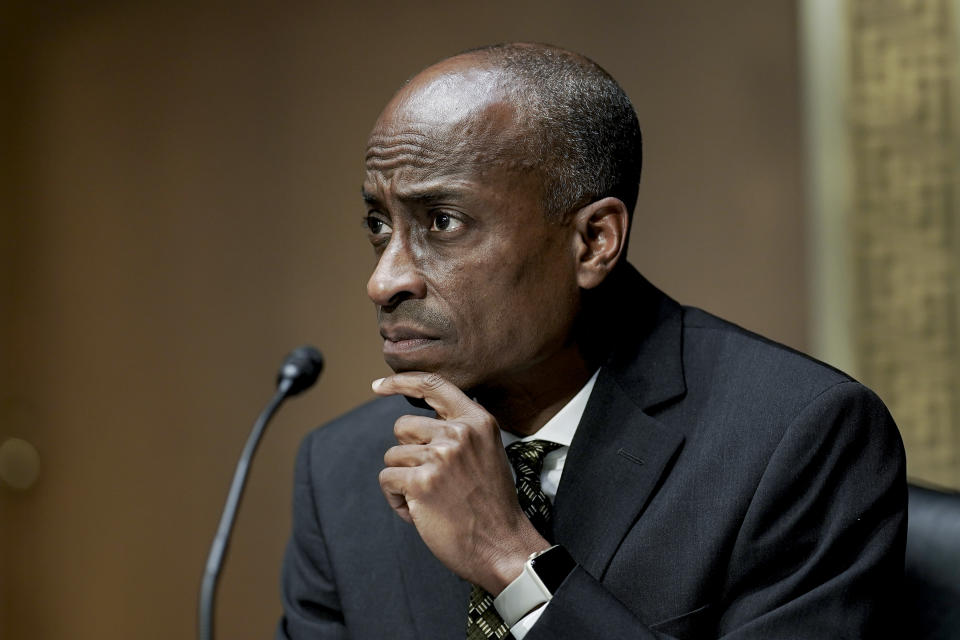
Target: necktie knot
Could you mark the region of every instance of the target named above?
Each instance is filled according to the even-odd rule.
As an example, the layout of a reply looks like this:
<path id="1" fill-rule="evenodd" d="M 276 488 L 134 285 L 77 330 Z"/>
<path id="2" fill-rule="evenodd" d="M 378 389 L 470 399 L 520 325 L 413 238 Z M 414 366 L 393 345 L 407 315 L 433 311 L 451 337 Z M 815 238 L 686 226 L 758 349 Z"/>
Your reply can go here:
<path id="1" fill-rule="evenodd" d="M 539 486 L 539 480 L 545 457 L 550 452 L 562 446 L 558 443 L 542 440 L 534 440 L 532 441 L 518 441 L 511 444 L 506 448 L 507 455 L 518 476 L 518 487 L 521 475 L 527 480 L 534 479 Z"/>
<path id="2" fill-rule="evenodd" d="M 551 521 L 551 504 L 542 490 L 540 478 L 545 457 L 549 452 L 559 448 L 560 444 L 542 440 L 519 441 L 507 446 L 507 454 L 516 472 L 516 485 L 520 506 L 537 530 L 548 540 L 552 540 Z"/>

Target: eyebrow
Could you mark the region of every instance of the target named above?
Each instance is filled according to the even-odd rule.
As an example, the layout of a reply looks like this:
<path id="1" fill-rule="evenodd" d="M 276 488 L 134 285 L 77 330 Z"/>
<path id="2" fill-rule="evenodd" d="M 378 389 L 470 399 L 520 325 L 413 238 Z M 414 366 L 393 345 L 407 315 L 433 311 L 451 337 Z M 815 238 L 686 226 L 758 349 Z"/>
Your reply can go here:
<path id="1" fill-rule="evenodd" d="M 406 192 L 398 193 L 398 198 L 402 201 L 416 204 L 427 205 L 439 202 L 459 199 L 464 197 L 466 193 L 465 190 L 445 188 L 433 188 L 427 187 L 420 189 L 412 189 Z M 361 194 L 364 201 L 368 204 L 381 204 L 381 198 L 361 188 Z"/>

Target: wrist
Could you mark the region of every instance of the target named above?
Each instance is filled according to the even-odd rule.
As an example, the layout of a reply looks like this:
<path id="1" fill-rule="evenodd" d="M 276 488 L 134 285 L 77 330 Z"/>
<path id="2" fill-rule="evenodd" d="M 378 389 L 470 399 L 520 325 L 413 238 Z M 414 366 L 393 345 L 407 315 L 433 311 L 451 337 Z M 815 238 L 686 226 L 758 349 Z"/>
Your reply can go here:
<path id="1" fill-rule="evenodd" d="M 551 544 L 531 527 L 533 534 L 519 537 L 515 546 L 508 552 L 500 556 L 492 565 L 493 570 L 489 585 L 481 585 L 490 593 L 495 596 L 499 594 L 523 572 L 526 563 L 531 555 L 550 549 Z"/>

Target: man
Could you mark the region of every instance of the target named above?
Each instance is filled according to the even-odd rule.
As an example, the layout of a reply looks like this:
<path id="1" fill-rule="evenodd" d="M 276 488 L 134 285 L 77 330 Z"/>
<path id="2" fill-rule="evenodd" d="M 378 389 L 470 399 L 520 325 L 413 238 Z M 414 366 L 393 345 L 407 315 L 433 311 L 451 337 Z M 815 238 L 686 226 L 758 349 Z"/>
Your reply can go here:
<path id="1" fill-rule="evenodd" d="M 876 396 L 841 373 L 663 295 L 624 261 L 640 171 L 640 133 L 631 103 L 610 76 L 583 56 L 541 45 L 516 44 L 483 48 L 442 61 L 409 80 L 381 114 L 368 141 L 364 187 L 368 234 L 378 260 L 367 290 L 377 309 L 385 359 L 397 374 L 373 383 L 377 399 L 309 435 L 300 450 L 295 483 L 293 532 L 284 566 L 282 638 L 480 638 L 484 637 L 549 638 L 857 638 L 878 635 L 902 571 L 905 518 L 904 460 L 897 428 Z"/>

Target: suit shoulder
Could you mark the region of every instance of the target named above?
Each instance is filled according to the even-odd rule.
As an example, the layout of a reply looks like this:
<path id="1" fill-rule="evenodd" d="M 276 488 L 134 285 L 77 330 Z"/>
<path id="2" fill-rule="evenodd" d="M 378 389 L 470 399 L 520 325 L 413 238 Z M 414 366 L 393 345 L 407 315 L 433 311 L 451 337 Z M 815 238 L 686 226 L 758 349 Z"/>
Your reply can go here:
<path id="1" fill-rule="evenodd" d="M 377 453 L 373 458 L 379 462 L 384 451 L 395 443 L 393 432 L 393 424 L 401 415 L 417 412 L 401 397 L 376 398 L 359 406 L 316 428 L 307 434 L 302 444 L 302 448 L 309 451 L 311 455 L 325 457 L 341 455 L 347 451 L 358 454 L 357 459 L 370 458 L 369 453 Z"/>
<path id="2" fill-rule="evenodd" d="M 664 410 L 660 418 L 682 431 L 688 440 L 687 445 L 692 451 L 741 451 L 735 481 L 755 484 L 776 455 L 780 457 L 783 467 L 798 470 L 806 464 L 813 468 L 828 458 L 847 466 L 863 464 L 840 459 L 845 451 L 858 451 L 859 459 L 874 455 L 876 468 L 902 466 L 902 445 L 896 425 L 881 399 L 875 393 L 846 374 L 811 357 L 700 310 L 684 308 L 683 372 L 688 386 L 683 400 Z"/>
<path id="3" fill-rule="evenodd" d="M 738 415 L 746 421 L 766 425 L 769 430 L 777 423 L 784 427 L 809 407 L 822 406 L 848 407 L 865 404 L 886 411 L 882 401 L 870 390 L 845 373 L 796 350 L 764 337 L 698 309 L 686 307 L 684 313 L 683 361 L 689 397 L 704 402 L 704 408 L 721 406 L 727 415 Z"/>
<path id="4" fill-rule="evenodd" d="M 856 382 L 851 376 L 802 352 L 753 332 L 695 307 L 684 307 L 684 330 L 685 344 L 692 356 L 707 359 L 715 358 L 731 367 L 735 367 L 736 372 L 744 376 L 757 376 L 772 383 L 780 382 L 812 387 L 811 391 L 819 392 L 841 382 Z"/>

